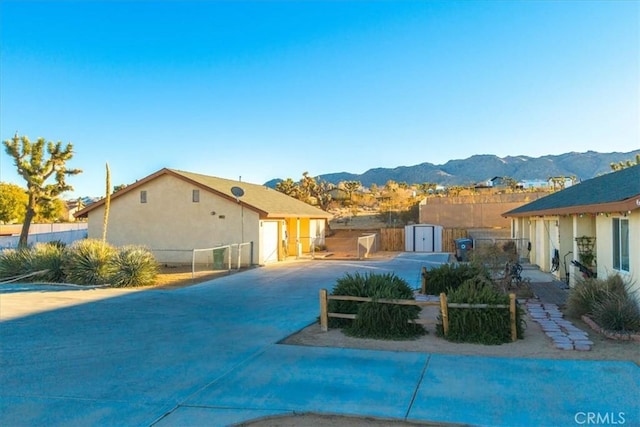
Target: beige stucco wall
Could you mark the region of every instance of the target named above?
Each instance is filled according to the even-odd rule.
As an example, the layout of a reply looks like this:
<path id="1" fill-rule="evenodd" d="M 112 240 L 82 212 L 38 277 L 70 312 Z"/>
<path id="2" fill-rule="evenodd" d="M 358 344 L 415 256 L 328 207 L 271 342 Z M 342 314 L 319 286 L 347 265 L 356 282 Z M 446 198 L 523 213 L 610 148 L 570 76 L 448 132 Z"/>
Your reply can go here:
<path id="1" fill-rule="evenodd" d="M 511 225 L 511 219 L 503 217 L 504 213 L 549 194 L 548 192 L 532 192 L 530 193 L 486 194 L 481 194 L 453 197 L 429 197 L 420 202 L 419 209 L 419 222 L 425 224 L 436 224 L 448 228 L 502 228 L 509 229 Z"/>
<path id="2" fill-rule="evenodd" d="M 619 273 L 632 287 L 635 292 L 636 297 L 640 302 L 640 210 L 636 209 L 628 216 L 629 220 L 629 234 L 630 272 L 625 272 L 613 269 L 613 257 L 612 253 L 613 239 L 613 218 L 622 216 L 620 214 L 604 215 L 598 215 L 595 224 L 597 238 L 596 242 L 597 264 L 598 277 L 606 277 L 612 274 Z"/>
<path id="3" fill-rule="evenodd" d="M 613 256 L 612 252 L 613 242 L 613 218 L 622 217 L 621 213 L 600 214 L 596 216 L 590 215 L 576 215 L 556 217 L 551 216 L 545 217 L 515 218 L 513 222 L 513 233 L 516 238 L 530 240 L 532 244 L 532 250 L 530 256 L 530 262 L 539 266 L 542 271 L 551 271 L 551 255 L 554 248 L 559 248 L 560 254 L 560 270 L 554 274 L 560 280 L 565 280 L 565 271 L 564 266 L 565 256 L 568 252 L 572 252 L 566 259 L 570 277 L 570 286 L 574 286 L 577 278 L 581 278 L 582 274 L 579 269 L 571 264 L 570 260 L 579 260 L 577 243 L 574 238 L 584 236 L 596 237 L 596 247 L 597 273 L 599 278 L 605 278 L 613 274 L 618 273 L 631 285 L 636 297 L 640 302 L 640 210 L 634 210 L 627 216 L 629 220 L 630 272 L 618 271 L 613 268 Z"/>
<path id="4" fill-rule="evenodd" d="M 258 262 L 259 222 L 258 214 L 236 202 L 227 200 L 200 189 L 200 200 L 197 204 L 192 201 L 192 190 L 198 188 L 184 181 L 167 175 L 163 175 L 113 200 L 111 205 L 107 237 L 107 241 L 115 245 L 137 244 L 144 245 L 153 250 L 159 262 L 191 262 L 191 250 L 195 248 L 209 248 L 217 245 L 254 241 L 254 262 Z M 88 234 L 90 238 L 101 238 L 104 209 L 103 205 L 89 213 L 89 227 Z M 147 203 L 140 203 L 140 191 L 147 191 Z"/>

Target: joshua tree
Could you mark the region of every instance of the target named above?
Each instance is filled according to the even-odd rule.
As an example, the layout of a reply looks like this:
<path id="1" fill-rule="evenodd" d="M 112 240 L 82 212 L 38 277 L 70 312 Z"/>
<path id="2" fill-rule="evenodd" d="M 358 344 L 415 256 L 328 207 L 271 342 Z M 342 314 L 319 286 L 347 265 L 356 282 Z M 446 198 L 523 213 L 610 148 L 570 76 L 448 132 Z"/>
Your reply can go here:
<path id="1" fill-rule="evenodd" d="M 628 160 L 624 162 L 622 161 L 618 163 L 611 163 L 610 166 L 613 171 L 616 171 L 629 167 L 640 165 L 640 154 L 636 154 L 635 159 L 635 161 L 632 160 Z"/>
<path id="2" fill-rule="evenodd" d="M 73 146 L 69 142 L 63 150 L 61 142 L 54 143 L 50 141 L 46 143 L 44 138 L 39 138 L 35 143 L 31 143 L 27 136 L 18 137 L 17 133 L 12 139 L 4 141 L 5 150 L 13 159 L 18 172 L 26 182 L 28 199 L 25 216 L 18 246 L 26 246 L 31 223 L 36 214 L 36 208 L 54 200 L 63 192 L 73 190 L 72 186 L 68 185 L 65 180 L 67 175 L 75 175 L 81 173 L 81 169 L 68 169 L 65 163 L 73 157 Z M 46 184 L 47 180 L 53 176 L 56 183 Z M 49 158 L 45 159 L 45 145 Z"/>

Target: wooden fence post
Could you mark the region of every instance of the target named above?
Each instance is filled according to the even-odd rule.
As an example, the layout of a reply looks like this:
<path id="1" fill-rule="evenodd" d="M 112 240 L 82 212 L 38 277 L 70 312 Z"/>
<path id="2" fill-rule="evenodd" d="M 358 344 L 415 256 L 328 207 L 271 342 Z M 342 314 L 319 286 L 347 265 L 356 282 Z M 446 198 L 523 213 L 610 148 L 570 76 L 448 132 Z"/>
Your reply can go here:
<path id="1" fill-rule="evenodd" d="M 328 293 L 326 289 L 321 289 L 319 293 L 320 297 L 320 322 L 321 330 L 325 332 L 328 331 Z"/>
<path id="2" fill-rule="evenodd" d="M 421 279 L 421 294 L 426 295 L 427 281 L 427 271 L 426 267 L 423 266 L 422 268 Z"/>
<path id="3" fill-rule="evenodd" d="M 516 304 L 516 296 L 513 292 L 509 294 L 510 300 L 510 308 L 511 330 L 511 337 L 513 342 L 517 341 L 517 327 Z"/>
<path id="4" fill-rule="evenodd" d="M 447 298 L 445 293 L 441 293 L 440 296 L 440 303 L 442 316 L 443 326 L 443 331 L 444 337 L 448 335 L 449 328 L 448 311 Z"/>

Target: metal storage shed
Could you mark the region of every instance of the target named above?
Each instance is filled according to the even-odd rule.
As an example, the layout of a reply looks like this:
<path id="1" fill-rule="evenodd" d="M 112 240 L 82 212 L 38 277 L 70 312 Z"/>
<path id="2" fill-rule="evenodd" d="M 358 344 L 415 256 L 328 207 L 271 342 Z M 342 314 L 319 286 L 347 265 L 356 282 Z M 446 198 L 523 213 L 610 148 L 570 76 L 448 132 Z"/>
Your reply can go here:
<path id="1" fill-rule="evenodd" d="M 442 252 L 442 243 L 443 227 L 438 225 L 428 224 L 416 224 L 405 226 L 405 251 L 410 252 Z"/>

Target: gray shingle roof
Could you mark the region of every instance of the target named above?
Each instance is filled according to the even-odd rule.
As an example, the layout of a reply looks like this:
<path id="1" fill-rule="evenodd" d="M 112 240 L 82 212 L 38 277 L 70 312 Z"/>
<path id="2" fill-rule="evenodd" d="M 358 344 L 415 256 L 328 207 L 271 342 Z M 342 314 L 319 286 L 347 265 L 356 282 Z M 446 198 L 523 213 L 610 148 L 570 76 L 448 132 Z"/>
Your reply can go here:
<path id="1" fill-rule="evenodd" d="M 215 177 L 206 175 L 170 169 L 167 170 L 197 183 L 213 191 L 222 196 L 235 199 L 231 191 L 231 187 L 239 187 L 245 192 L 240 199 L 245 206 L 252 207 L 260 211 L 268 217 L 295 217 L 300 216 L 314 218 L 332 218 L 330 214 L 318 208 L 293 198 L 271 188 L 261 185 Z"/>
<path id="2" fill-rule="evenodd" d="M 608 205 L 640 198 L 640 165 L 637 165 L 596 177 L 534 201 L 505 213 L 504 216 L 521 216 L 528 213 L 540 213 L 551 214 L 555 211 L 566 213 L 596 212 L 598 205 Z"/>

